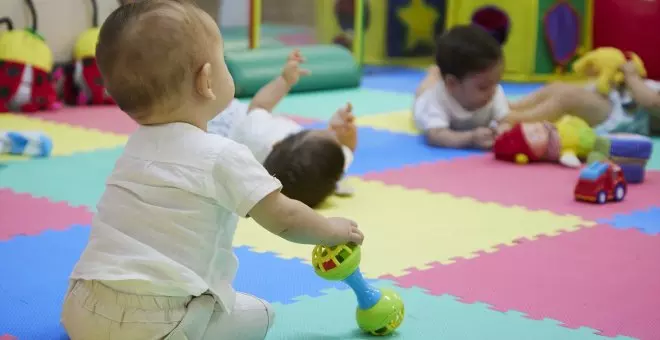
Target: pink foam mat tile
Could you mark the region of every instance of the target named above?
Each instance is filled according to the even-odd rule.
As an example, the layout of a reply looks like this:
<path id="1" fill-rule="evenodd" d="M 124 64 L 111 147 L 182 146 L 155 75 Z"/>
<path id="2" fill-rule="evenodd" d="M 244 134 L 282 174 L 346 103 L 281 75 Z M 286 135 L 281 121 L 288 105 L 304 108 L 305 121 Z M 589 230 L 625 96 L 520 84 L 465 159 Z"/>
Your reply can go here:
<path id="1" fill-rule="evenodd" d="M 40 118 L 46 120 L 92 129 L 119 134 L 129 134 L 137 129 L 138 124 L 116 106 L 111 105 L 105 106 L 90 106 L 68 107 L 55 111 L 41 112 L 29 115 L 32 117 Z"/>
<path id="2" fill-rule="evenodd" d="M 0 335 L 0 340 L 16 340 L 17 338 L 13 336 L 5 334 L 6 335 Z"/>
<path id="3" fill-rule="evenodd" d="M 434 264 L 431 269 L 419 271 L 413 270 L 403 277 L 388 277 L 404 287 L 416 286 L 427 290 L 434 295 L 448 294 L 460 297 L 463 302 L 480 302 L 488 304 L 497 311 L 516 310 L 533 319 L 548 318 L 558 320 L 570 328 L 588 327 L 600 330 L 604 336 L 624 335 L 644 339 L 659 339 L 660 327 L 660 236 L 650 236 L 635 230 L 620 230 L 607 225 L 598 225 L 553 237 L 541 237 L 534 241 L 521 240 L 516 246 L 502 246 L 498 252 L 484 253 L 471 260 L 460 259 L 449 265 Z"/>
<path id="4" fill-rule="evenodd" d="M 531 210 L 548 210 L 557 214 L 575 215 L 591 220 L 610 218 L 616 214 L 645 209 L 655 205 L 660 205 L 660 171 L 648 171 L 645 182 L 641 184 L 630 185 L 628 194 L 622 202 L 600 205 L 574 201 L 573 191 L 579 175 L 579 169 L 566 168 L 555 164 L 539 164 L 519 165 L 494 160 L 491 154 L 454 160 L 450 162 L 442 161 L 367 175 L 366 179 L 382 181 L 387 184 L 400 185 L 407 188 L 424 189 L 434 192 L 443 192 L 458 196 L 468 196 L 484 202 L 494 202 L 507 206 L 522 206 Z"/>
<path id="5" fill-rule="evenodd" d="M 20 193 L 15 193 L 8 189 L 0 189 L 0 199 L 2 212 L 0 215 L 0 241 L 7 240 L 18 235 L 35 235 L 47 230 L 65 230 L 73 224 L 87 224 L 91 223 L 93 214 L 86 207 L 71 207 L 65 202 L 52 202 L 45 198 L 35 198 L 28 194 Z"/>

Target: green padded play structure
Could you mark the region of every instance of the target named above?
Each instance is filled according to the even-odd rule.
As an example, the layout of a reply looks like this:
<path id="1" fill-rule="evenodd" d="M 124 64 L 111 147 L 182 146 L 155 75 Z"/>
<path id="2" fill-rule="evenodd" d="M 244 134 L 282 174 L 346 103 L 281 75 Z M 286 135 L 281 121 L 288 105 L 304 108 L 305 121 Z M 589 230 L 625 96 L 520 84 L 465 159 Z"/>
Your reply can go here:
<path id="1" fill-rule="evenodd" d="M 225 55 L 226 63 L 236 85 L 236 97 L 248 97 L 253 95 L 262 87 L 279 75 L 288 56 L 294 48 L 298 48 L 307 60 L 302 67 L 311 71 L 309 76 L 302 77 L 297 85 L 292 88 L 291 92 L 317 91 L 356 87 L 360 85 L 361 72 L 350 51 L 341 46 L 335 45 L 309 45 L 297 47 L 290 46 L 282 47 L 269 47 L 238 51 L 227 51 Z"/>

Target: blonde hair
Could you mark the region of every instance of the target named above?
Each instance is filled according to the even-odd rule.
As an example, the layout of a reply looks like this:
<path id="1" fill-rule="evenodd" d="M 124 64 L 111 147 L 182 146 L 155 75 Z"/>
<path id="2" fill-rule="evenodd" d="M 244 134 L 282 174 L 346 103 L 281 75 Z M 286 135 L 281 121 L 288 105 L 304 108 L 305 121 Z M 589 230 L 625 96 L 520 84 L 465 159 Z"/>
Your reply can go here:
<path id="1" fill-rule="evenodd" d="M 209 62 L 216 52 L 209 50 L 218 46 L 219 32 L 217 26 L 208 24 L 209 16 L 190 1 L 182 0 L 144 0 L 123 5 L 114 11 L 102 25 L 96 50 L 96 57 L 106 88 L 120 108 L 138 122 L 145 119 L 150 113 L 178 108 L 186 94 L 184 84 L 194 82 L 194 76 L 206 62 Z M 190 86 L 191 96 L 193 90 Z"/>

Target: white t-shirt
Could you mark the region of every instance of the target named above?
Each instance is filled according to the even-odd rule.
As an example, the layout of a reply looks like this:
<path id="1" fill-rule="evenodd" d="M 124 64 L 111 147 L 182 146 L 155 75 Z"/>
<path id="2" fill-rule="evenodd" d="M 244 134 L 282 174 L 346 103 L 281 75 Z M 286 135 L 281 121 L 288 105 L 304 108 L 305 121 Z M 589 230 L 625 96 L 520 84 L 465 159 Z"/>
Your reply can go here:
<path id="1" fill-rule="evenodd" d="M 497 121 L 507 115 L 509 111 L 508 101 L 501 85 L 498 85 L 497 89 L 491 101 L 481 108 L 474 111 L 465 110 L 447 91 L 443 81 L 439 81 L 437 85 L 426 90 L 415 100 L 413 111 L 414 120 L 417 128 L 422 131 L 426 131 L 435 128 L 448 128 L 459 131 L 470 130 L 479 127 L 493 127 Z"/>
<path id="2" fill-rule="evenodd" d="M 266 195 L 281 188 L 280 182 L 269 174 L 246 147 L 226 138 L 211 134 L 186 123 L 172 123 L 159 126 L 141 127 L 131 136 L 106 183 L 106 190 L 97 206 L 98 211 L 93 220 L 89 242 L 71 275 L 72 279 L 99 280 L 113 288 L 142 295 L 197 296 L 209 290 L 228 311 L 232 310 L 235 300 L 235 292 L 231 285 L 236 273 L 238 262 L 232 250 L 232 243 L 239 216 L 244 216 Z"/>
<path id="3" fill-rule="evenodd" d="M 263 163 L 272 150 L 273 145 L 290 135 L 303 131 L 303 127 L 294 121 L 286 117 L 274 115 L 263 109 L 257 109 L 251 110 L 248 115 L 248 105 L 240 102 L 234 98 L 229 107 L 209 122 L 208 131 L 231 139 L 248 147 L 260 163 Z"/>
<path id="4" fill-rule="evenodd" d="M 234 99 L 226 109 L 208 123 L 208 132 L 229 138 L 248 147 L 259 162 L 263 164 L 266 159 L 271 152 L 274 145 L 290 135 L 297 133 L 305 129 L 300 125 L 287 117 L 275 115 L 261 108 L 253 109 L 248 113 L 248 105 Z M 345 146 L 341 146 L 345 159 L 344 169 L 347 170 L 352 163 L 354 156 L 351 150 Z"/>

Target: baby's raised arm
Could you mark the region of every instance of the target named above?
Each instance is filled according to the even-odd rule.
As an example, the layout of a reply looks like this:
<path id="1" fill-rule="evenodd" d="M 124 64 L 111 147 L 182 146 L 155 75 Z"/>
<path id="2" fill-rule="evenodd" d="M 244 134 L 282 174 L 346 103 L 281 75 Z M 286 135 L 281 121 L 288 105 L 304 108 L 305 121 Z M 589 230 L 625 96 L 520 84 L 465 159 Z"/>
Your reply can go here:
<path id="1" fill-rule="evenodd" d="M 301 202 L 290 199 L 279 192 L 273 192 L 257 203 L 250 212 L 250 216 L 259 224 L 272 233 L 294 243 L 309 244 L 319 244 L 332 246 L 351 242 L 361 244 L 364 237 L 354 221 L 342 218 L 325 218 Z"/>

